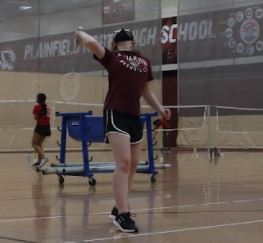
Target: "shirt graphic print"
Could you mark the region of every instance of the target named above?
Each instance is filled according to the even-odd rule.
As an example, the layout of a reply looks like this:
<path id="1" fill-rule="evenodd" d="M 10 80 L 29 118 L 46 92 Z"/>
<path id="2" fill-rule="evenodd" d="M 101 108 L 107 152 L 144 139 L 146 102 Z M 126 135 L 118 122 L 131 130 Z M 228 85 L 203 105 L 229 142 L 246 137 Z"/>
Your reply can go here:
<path id="1" fill-rule="evenodd" d="M 118 52 L 117 59 L 122 58 L 119 62 L 127 68 L 136 72 L 145 73 L 148 71 L 147 65 L 148 66 L 147 62 L 143 58 L 133 55 L 132 56 L 119 53 Z"/>

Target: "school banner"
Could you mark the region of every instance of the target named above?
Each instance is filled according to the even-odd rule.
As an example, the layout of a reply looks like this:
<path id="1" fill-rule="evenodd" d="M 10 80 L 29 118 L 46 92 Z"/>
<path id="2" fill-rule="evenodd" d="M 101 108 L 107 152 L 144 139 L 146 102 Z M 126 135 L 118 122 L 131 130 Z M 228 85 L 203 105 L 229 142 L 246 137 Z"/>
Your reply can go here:
<path id="1" fill-rule="evenodd" d="M 179 56 L 181 63 L 188 62 L 194 62 L 212 60 L 240 57 L 244 57 L 261 56 L 263 53 L 263 4 L 257 5 L 228 9 L 189 15 L 183 15 L 178 18 L 178 30 Z"/>
<path id="2" fill-rule="evenodd" d="M 180 105 L 216 105 L 236 107 L 247 107 L 262 108 L 262 95 L 263 85 L 262 81 L 263 71 L 262 67 L 263 55 L 263 4 L 249 6 L 195 14 L 193 15 L 183 15 L 178 17 L 178 47 L 179 79 L 180 83 L 179 88 L 179 101 Z"/>
<path id="3" fill-rule="evenodd" d="M 162 64 L 170 64 L 177 63 L 177 28 L 176 17 L 169 17 L 171 18 L 166 18 L 162 19 L 162 33 L 161 37 L 162 49 Z"/>
<path id="4" fill-rule="evenodd" d="M 65 73 L 73 70 L 77 72 L 86 72 L 90 71 L 101 70 L 102 66 L 97 63 L 93 58 L 92 54 L 85 48 L 76 48 L 74 41 L 74 32 L 55 35 L 32 38 L 0 43 L 0 70 L 24 71 L 29 72 Z M 125 24 L 125 28 L 131 28 L 135 37 L 137 48 L 150 59 L 153 65 L 161 65 L 161 46 L 160 42 L 161 24 L 161 20 L 150 20 L 152 21 L 147 21 L 129 24 Z M 110 49 L 113 36 L 113 31 L 124 26 L 122 25 L 118 25 L 107 27 L 87 30 L 87 32 L 96 38 L 101 44 Z"/>

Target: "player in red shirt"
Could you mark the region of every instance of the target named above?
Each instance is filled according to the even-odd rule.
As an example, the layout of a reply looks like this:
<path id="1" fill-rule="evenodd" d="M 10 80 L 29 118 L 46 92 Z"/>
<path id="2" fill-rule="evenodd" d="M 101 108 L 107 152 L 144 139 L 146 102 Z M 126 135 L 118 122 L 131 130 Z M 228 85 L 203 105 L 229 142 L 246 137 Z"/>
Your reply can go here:
<path id="1" fill-rule="evenodd" d="M 38 168 L 42 167 L 44 164 L 48 162 L 48 158 L 45 156 L 43 148 L 43 143 L 46 138 L 46 137 L 51 135 L 50 126 L 50 108 L 47 106 L 46 101 L 46 95 L 43 93 L 39 93 L 36 100 L 37 102 L 33 109 L 33 114 L 36 121 L 36 126 L 33 134 L 32 141 L 32 146 L 35 150 L 38 155 L 38 161 L 32 165 Z"/>
<path id="2" fill-rule="evenodd" d="M 112 148 L 114 158 L 116 162 L 116 169 L 113 176 L 113 191 L 116 205 L 112 210 L 110 216 L 113 220 L 113 222 L 122 232 L 138 232 L 138 228 L 130 215 L 128 201 L 128 195 L 133 177 L 136 171 L 140 153 L 143 136 L 143 129 L 140 118 L 140 97 L 143 96 L 147 103 L 165 119 L 170 119 L 171 113 L 169 109 L 165 109 L 159 102 L 150 88 L 150 83 L 153 79 L 152 71 L 150 61 L 145 57 L 135 50 L 134 36 L 130 30 L 122 29 L 115 31 L 113 37 L 113 50 L 111 51 L 104 47 L 94 38 L 80 29 L 75 33 L 76 43 L 84 46 L 89 49 L 94 54 L 94 58 L 102 64 L 108 72 L 109 89 L 105 99 L 104 108 L 105 135 Z"/>

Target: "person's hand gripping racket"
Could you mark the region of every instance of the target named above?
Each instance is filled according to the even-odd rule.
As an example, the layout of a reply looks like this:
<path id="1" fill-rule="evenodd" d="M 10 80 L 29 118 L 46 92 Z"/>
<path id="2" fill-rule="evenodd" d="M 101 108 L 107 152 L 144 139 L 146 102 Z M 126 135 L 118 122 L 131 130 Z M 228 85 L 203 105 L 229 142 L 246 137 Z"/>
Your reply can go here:
<path id="1" fill-rule="evenodd" d="M 161 115 L 163 120 L 170 120 L 171 116 L 171 110 L 167 108 L 162 108 L 160 111 L 160 115 Z"/>

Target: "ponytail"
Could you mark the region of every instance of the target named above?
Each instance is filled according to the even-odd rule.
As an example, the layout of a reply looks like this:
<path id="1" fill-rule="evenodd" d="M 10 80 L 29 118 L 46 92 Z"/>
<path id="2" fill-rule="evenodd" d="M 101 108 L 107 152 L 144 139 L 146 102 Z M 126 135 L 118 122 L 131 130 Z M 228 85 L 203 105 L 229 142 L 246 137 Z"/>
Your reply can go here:
<path id="1" fill-rule="evenodd" d="M 46 116 L 47 114 L 47 106 L 45 102 L 44 104 L 40 104 L 41 106 L 40 114 L 43 116 Z"/>
<path id="2" fill-rule="evenodd" d="M 46 116 L 47 114 L 47 104 L 45 103 L 46 99 L 46 95 L 43 93 L 39 93 L 37 96 L 37 103 L 40 104 L 41 108 L 40 113 L 42 116 Z"/>

